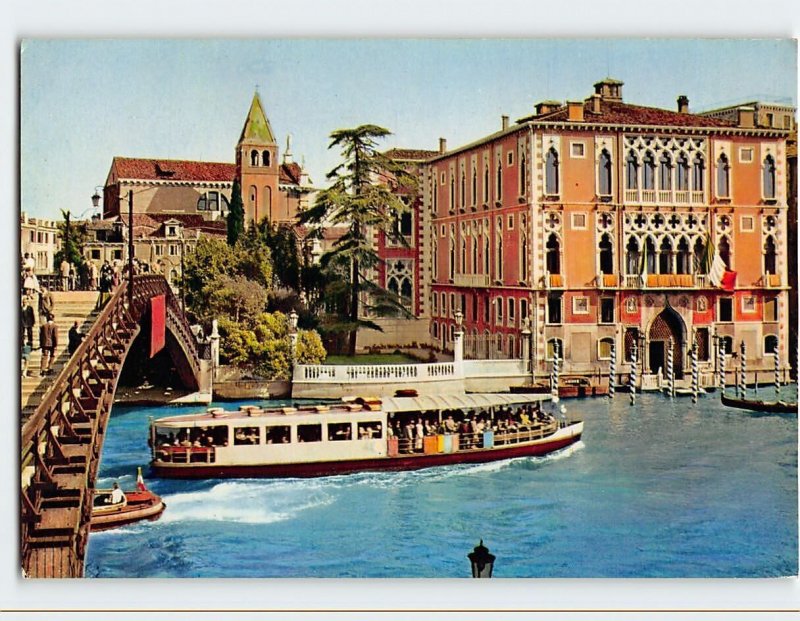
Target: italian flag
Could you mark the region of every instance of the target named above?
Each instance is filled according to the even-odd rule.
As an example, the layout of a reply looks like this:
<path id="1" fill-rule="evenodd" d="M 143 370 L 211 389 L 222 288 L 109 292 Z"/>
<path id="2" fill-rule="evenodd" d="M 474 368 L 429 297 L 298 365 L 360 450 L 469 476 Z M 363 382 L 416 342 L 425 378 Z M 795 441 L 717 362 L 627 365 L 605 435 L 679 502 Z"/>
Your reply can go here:
<path id="1" fill-rule="evenodd" d="M 138 467 L 137 480 L 136 484 L 138 490 L 143 492 L 147 491 L 147 489 L 143 479 L 141 467 Z"/>

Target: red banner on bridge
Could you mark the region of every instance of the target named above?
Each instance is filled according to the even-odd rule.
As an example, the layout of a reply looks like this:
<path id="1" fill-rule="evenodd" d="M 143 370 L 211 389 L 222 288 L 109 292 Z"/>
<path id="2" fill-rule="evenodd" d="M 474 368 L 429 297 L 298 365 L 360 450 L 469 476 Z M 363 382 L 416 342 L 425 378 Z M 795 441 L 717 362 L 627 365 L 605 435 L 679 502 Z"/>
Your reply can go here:
<path id="1" fill-rule="evenodd" d="M 150 299 L 151 307 L 151 326 L 150 359 L 163 348 L 165 344 L 165 332 L 166 316 L 165 295 L 159 295 Z"/>

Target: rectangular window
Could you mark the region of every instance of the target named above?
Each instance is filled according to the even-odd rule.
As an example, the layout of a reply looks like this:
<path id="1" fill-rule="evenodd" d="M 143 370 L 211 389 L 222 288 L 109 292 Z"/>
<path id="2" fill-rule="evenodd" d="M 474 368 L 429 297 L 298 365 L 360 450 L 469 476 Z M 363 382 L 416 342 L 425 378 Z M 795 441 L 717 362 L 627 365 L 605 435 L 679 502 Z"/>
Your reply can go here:
<path id="1" fill-rule="evenodd" d="M 91 252 L 91 258 L 94 260 L 99 260 L 100 258 L 100 250 L 98 249 L 92 249 Z"/>
<path id="2" fill-rule="evenodd" d="M 496 323 L 501 324 L 503 320 L 504 312 L 504 306 L 505 302 L 504 298 L 500 297 L 495 299 L 496 309 Z"/>
<path id="3" fill-rule="evenodd" d="M 585 144 L 582 142 L 571 142 L 570 144 L 571 152 L 571 156 L 574 158 L 585 158 Z"/>
<path id="4" fill-rule="evenodd" d="M 298 442 L 320 442 L 322 438 L 322 428 L 321 424 L 307 424 L 303 425 L 298 425 L 297 430 Z"/>
<path id="5" fill-rule="evenodd" d="M 234 430 L 234 445 L 255 445 L 260 443 L 260 427 L 236 427 Z"/>
<path id="6" fill-rule="evenodd" d="M 624 342 L 624 361 L 630 362 L 634 359 L 632 353 L 635 345 L 638 339 L 638 328 L 634 327 L 630 327 L 625 329 Z M 637 352 L 637 360 L 641 360 L 641 352 Z"/>
<path id="7" fill-rule="evenodd" d="M 328 431 L 328 441 L 347 441 L 352 439 L 352 424 L 348 422 L 343 423 L 328 423 L 327 427 Z"/>
<path id="8" fill-rule="evenodd" d="M 547 323 L 552 324 L 560 324 L 562 321 L 562 295 L 548 295 L 547 318 Z"/>
<path id="9" fill-rule="evenodd" d="M 525 298 L 520 301 L 520 320 L 524 322 L 528 317 L 528 302 Z"/>
<path id="10" fill-rule="evenodd" d="M 514 228 L 514 216 L 509 214 L 508 219 L 507 230 L 513 230 Z"/>
<path id="11" fill-rule="evenodd" d="M 116 260 L 121 260 L 122 258 L 122 251 L 120 250 L 114 250 L 113 253 L 113 258 Z"/>
<path id="12" fill-rule="evenodd" d="M 438 295 L 434 293 L 432 296 L 432 312 L 435 317 L 438 313 Z"/>
<path id="13" fill-rule="evenodd" d="M 778 321 L 778 313 L 777 298 L 773 297 L 764 299 L 764 321 L 769 322 L 773 322 Z"/>
<path id="14" fill-rule="evenodd" d="M 485 297 L 483 300 L 483 320 L 485 324 L 490 323 L 490 306 L 489 297 Z"/>
<path id="15" fill-rule="evenodd" d="M 163 254 L 163 247 L 160 245 L 155 245 L 154 248 L 155 255 L 160 256 Z"/>
<path id="16" fill-rule="evenodd" d="M 35 242 L 35 231 L 31 230 L 30 233 L 30 240 L 31 242 Z"/>
<path id="17" fill-rule="evenodd" d="M 573 213 L 571 216 L 572 229 L 585 230 L 586 228 L 586 213 Z"/>
<path id="18" fill-rule="evenodd" d="M 719 300 L 719 321 L 724 322 L 729 322 L 733 321 L 733 302 L 732 298 L 728 297 L 720 297 Z"/>
<path id="19" fill-rule="evenodd" d="M 442 316 L 446 317 L 447 315 L 447 297 L 445 293 L 441 293 L 441 308 Z"/>
<path id="20" fill-rule="evenodd" d="M 281 426 L 268 426 L 265 428 L 266 432 L 266 444 L 279 444 L 283 443 L 285 444 L 289 443 L 291 438 L 290 433 L 290 426 L 279 425 Z"/>
<path id="21" fill-rule="evenodd" d="M 515 321 L 516 309 L 516 305 L 515 298 L 511 297 L 508 300 L 508 319 L 509 323 L 513 325 Z"/>
<path id="22" fill-rule="evenodd" d="M 614 298 L 601 298 L 600 303 L 600 322 L 606 324 L 613 324 L 615 321 L 615 313 Z"/>
<path id="23" fill-rule="evenodd" d="M 604 338 L 599 340 L 598 345 L 598 359 L 602 360 L 606 360 L 611 358 L 611 351 L 613 339 L 609 338 Z"/>
<path id="24" fill-rule="evenodd" d="M 471 295 L 472 315 L 471 315 L 473 322 L 478 320 L 478 295 Z"/>
<path id="25" fill-rule="evenodd" d="M 589 302 L 588 297 L 584 296 L 577 296 L 573 298 L 573 314 L 589 314 Z"/>
<path id="26" fill-rule="evenodd" d="M 514 162 L 514 155 L 513 151 L 508 151 L 507 154 L 507 164 L 508 166 L 512 166 Z"/>
<path id="27" fill-rule="evenodd" d="M 454 314 L 457 309 L 455 303 L 455 294 L 451 292 L 449 301 L 450 307 L 450 314 Z"/>
<path id="28" fill-rule="evenodd" d="M 741 147 L 739 150 L 739 161 L 743 163 L 751 163 L 753 160 L 753 155 L 754 151 L 752 147 Z"/>
<path id="29" fill-rule="evenodd" d="M 756 296 L 751 295 L 747 295 L 742 297 L 742 313 L 756 313 Z"/>
<path id="30" fill-rule="evenodd" d="M 754 216 L 740 216 L 740 228 L 742 232 L 754 232 Z"/>
<path id="31" fill-rule="evenodd" d="M 369 421 L 365 422 L 359 422 L 357 426 L 358 428 L 358 440 L 381 439 L 382 437 L 382 425 L 380 421 Z"/>
<path id="32" fill-rule="evenodd" d="M 170 243 L 169 248 L 169 255 L 172 256 L 176 256 L 178 253 L 177 246 Z"/>

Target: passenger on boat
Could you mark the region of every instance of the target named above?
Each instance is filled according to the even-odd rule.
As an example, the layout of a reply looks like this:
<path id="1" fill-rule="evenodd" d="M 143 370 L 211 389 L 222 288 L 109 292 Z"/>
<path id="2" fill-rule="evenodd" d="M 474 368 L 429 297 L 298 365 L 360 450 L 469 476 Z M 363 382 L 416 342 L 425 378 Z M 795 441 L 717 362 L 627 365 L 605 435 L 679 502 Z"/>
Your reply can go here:
<path id="1" fill-rule="evenodd" d="M 110 504 L 121 504 L 125 499 L 125 495 L 119 487 L 118 483 L 115 481 L 110 497 Z"/>
<path id="2" fill-rule="evenodd" d="M 415 440 L 414 445 L 415 451 L 421 452 L 423 448 L 424 426 L 421 418 L 418 418 L 415 428 Z"/>
<path id="3" fill-rule="evenodd" d="M 455 433 L 458 428 L 453 418 L 452 414 L 447 417 L 444 423 L 445 428 L 447 433 Z"/>

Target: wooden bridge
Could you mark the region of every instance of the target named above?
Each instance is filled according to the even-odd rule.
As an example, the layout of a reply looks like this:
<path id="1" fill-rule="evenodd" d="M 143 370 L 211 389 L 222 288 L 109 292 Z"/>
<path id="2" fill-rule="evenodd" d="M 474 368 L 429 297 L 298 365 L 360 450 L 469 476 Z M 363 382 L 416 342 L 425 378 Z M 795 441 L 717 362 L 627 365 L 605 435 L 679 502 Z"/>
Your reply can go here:
<path id="1" fill-rule="evenodd" d="M 133 343 L 142 330 L 153 331 L 154 304 L 150 301 L 164 295 L 164 342 L 184 384 L 192 389 L 211 393 L 211 372 L 210 355 L 207 349 L 199 346 L 181 309 L 166 280 L 159 276 L 135 276 L 132 288 L 120 286 L 102 310 L 81 344 L 55 378 L 22 428 L 21 439 L 21 562 L 26 576 L 33 578 L 82 576 L 92 508 L 94 487 L 106 428 L 122 367 Z"/>

